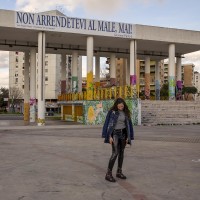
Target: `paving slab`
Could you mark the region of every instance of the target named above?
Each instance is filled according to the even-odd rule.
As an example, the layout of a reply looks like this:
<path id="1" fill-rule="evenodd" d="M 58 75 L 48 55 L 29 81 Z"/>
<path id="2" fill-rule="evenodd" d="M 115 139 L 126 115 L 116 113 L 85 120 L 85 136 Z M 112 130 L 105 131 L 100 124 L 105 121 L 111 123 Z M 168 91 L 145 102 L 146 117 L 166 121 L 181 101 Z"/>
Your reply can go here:
<path id="1" fill-rule="evenodd" d="M 109 144 L 104 144 L 101 135 L 101 126 L 67 125 L 59 125 L 55 123 L 44 127 L 30 126 L 0 126 L 0 199 L 3 200 L 96 200 L 199 200 L 200 192 L 200 125 L 176 126 L 140 126 L 134 127 L 135 131 L 135 140 L 132 146 L 127 146 L 125 150 L 125 157 L 123 170 L 128 179 L 122 180 L 117 179 L 117 183 L 111 183 L 104 180 L 108 162 L 111 152 L 111 148 Z M 116 164 L 113 171 L 115 175 L 116 168 Z"/>

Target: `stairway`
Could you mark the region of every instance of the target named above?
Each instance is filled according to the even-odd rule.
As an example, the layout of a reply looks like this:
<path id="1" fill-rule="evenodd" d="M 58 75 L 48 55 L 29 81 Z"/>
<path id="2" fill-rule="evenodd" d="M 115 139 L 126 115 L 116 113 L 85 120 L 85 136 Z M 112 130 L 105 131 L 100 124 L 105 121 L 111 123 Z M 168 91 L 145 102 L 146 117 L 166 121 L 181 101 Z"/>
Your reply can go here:
<path id="1" fill-rule="evenodd" d="M 200 101 L 161 101 L 163 100 L 158 101 L 142 100 L 141 103 L 141 121 L 142 125 L 169 125 L 188 124 L 200 124 Z"/>

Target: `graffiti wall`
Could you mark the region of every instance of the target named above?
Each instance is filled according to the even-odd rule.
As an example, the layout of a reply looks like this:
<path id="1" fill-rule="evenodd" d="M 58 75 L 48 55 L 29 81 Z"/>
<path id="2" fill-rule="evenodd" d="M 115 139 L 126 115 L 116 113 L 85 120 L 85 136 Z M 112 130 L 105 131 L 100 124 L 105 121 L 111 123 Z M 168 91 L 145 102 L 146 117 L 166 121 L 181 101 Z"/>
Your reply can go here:
<path id="1" fill-rule="evenodd" d="M 83 123 L 89 125 L 101 125 L 104 123 L 107 113 L 112 106 L 114 102 L 114 100 L 103 100 L 101 101 L 84 101 L 83 104 Z M 128 99 L 126 100 L 125 100 L 132 114 L 131 117 L 133 124 L 136 125 L 138 124 L 138 100 L 132 99 Z"/>

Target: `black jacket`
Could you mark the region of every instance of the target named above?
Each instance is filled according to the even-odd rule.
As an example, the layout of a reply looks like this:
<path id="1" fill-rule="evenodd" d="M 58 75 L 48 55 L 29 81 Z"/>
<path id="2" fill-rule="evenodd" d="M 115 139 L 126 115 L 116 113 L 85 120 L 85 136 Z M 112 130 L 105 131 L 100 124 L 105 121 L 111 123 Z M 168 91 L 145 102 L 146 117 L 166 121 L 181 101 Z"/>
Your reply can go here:
<path id="1" fill-rule="evenodd" d="M 112 133 L 117 122 L 118 116 L 119 118 L 119 113 L 118 111 L 114 111 L 110 110 L 107 114 L 106 119 L 103 126 L 102 133 L 102 137 L 105 138 L 104 142 L 107 143 L 109 143 L 109 138 Z M 127 133 L 128 140 L 128 144 L 131 144 L 131 140 L 134 140 L 134 132 L 132 123 L 130 119 L 126 116 L 125 117 L 125 122 Z"/>

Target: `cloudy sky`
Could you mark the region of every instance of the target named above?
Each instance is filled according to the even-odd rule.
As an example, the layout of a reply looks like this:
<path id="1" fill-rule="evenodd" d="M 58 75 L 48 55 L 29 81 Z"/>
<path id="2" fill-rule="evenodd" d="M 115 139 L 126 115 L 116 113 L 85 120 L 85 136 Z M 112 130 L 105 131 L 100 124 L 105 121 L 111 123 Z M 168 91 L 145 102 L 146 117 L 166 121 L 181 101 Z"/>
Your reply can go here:
<path id="1" fill-rule="evenodd" d="M 16 10 L 20 11 L 35 12 L 39 12 L 48 10 L 55 9 L 59 10 L 68 16 L 82 18 L 96 19 L 103 20 L 121 22 L 136 24 L 140 24 L 156 26 L 175 28 L 200 31 L 200 13 L 199 15 L 200 1 L 198 0 L 192 0 L 188 1 L 178 0 L 54 0 L 0 0 L 0 9 Z M 3 86 L 3 87 L 8 86 L 8 52 L 4 52 L 0 51 L 0 87 Z M 195 63 L 195 70 L 200 71 L 200 52 L 195 52 L 195 53 L 184 55 L 183 63 Z"/>

